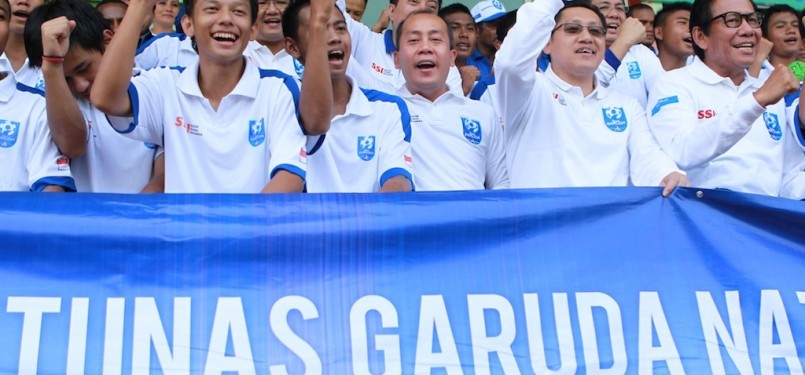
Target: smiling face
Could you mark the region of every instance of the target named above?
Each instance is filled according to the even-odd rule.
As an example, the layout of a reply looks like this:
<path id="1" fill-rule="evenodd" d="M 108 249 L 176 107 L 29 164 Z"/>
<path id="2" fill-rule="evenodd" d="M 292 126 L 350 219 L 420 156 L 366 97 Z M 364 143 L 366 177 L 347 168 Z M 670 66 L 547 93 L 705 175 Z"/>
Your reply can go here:
<path id="1" fill-rule="evenodd" d="M 9 32 L 16 35 L 22 36 L 25 24 L 31 12 L 37 7 L 43 4 L 44 0 L 10 0 L 10 6 L 11 16 L 9 26 Z"/>
<path id="2" fill-rule="evenodd" d="M 799 21 L 797 15 L 786 12 L 772 14 L 764 23 L 767 23 L 768 33 L 767 37 L 773 44 L 772 50 L 771 54 L 782 57 L 791 58 L 796 56 L 802 41 L 799 31 Z"/>
<path id="3" fill-rule="evenodd" d="M 603 59 L 605 48 L 605 37 L 592 35 L 586 27 L 577 34 L 568 33 L 563 27 L 559 27 L 552 34 L 548 44 L 543 51 L 551 57 L 551 69 L 561 78 L 569 82 L 581 79 L 591 79 Z M 581 7 L 574 7 L 563 10 L 557 22 L 557 26 L 564 24 L 575 24 L 587 27 L 603 27 L 599 16 L 592 10 Z"/>
<path id="4" fill-rule="evenodd" d="M 655 28 L 657 43 L 660 53 L 669 53 L 676 56 L 689 56 L 693 54 L 692 41 L 689 29 L 690 15 L 690 10 L 677 10 L 667 16 L 666 20 Z"/>
<path id="5" fill-rule="evenodd" d="M 626 13 L 627 9 L 622 0 L 594 0 L 590 3 L 599 9 L 605 16 L 607 24 L 606 26 L 608 31 L 606 37 L 606 45 L 609 46 L 616 40 L 620 30 L 620 27 L 626 19 Z"/>
<path id="6" fill-rule="evenodd" d="M 179 11 L 179 2 L 176 0 L 159 0 L 156 4 L 154 14 L 153 22 L 159 25 L 164 28 L 171 28 L 175 21 L 177 15 Z"/>
<path id="7" fill-rule="evenodd" d="M 252 31 L 251 4 L 246 0 L 200 0 L 194 6 L 191 17 L 184 17 L 183 22 L 183 27 L 187 35 L 195 38 L 200 59 L 204 59 L 221 64 L 229 64 L 242 58 L 242 54 L 248 43 Z"/>
<path id="8" fill-rule="evenodd" d="M 723 77 L 734 77 L 743 76 L 744 72 L 754 61 L 761 35 L 761 28 L 752 28 L 743 18 L 739 27 L 731 28 L 726 26 L 723 17 L 711 22 L 709 35 L 705 35 L 702 29 L 698 26 L 693 28 L 692 36 L 697 45 L 704 51 L 705 64 Z M 735 12 L 746 14 L 754 12 L 754 8 L 748 0 L 717 0 L 710 4 L 713 16 L 716 17 L 727 12 Z"/>
<path id="9" fill-rule="evenodd" d="M 389 16 L 393 26 L 396 29 L 400 23 L 401 23 L 411 14 L 417 11 L 423 11 L 434 14 L 438 13 L 439 7 L 439 2 L 436 0 L 398 0 L 396 4 L 389 4 Z"/>
<path id="10" fill-rule="evenodd" d="M 477 32 L 475 23 L 470 14 L 461 12 L 457 12 L 444 16 L 444 19 L 453 34 L 454 40 L 454 48 L 457 54 L 457 58 L 461 60 L 465 60 L 473 53 L 477 37 Z"/>
<path id="11" fill-rule="evenodd" d="M 434 14 L 417 13 L 412 15 L 403 23 L 398 45 L 398 51 L 394 56 L 396 68 L 401 69 L 406 81 L 406 85 L 410 92 L 420 95 L 432 101 L 447 92 L 446 80 L 451 66 L 455 60 L 456 52 L 451 49 L 447 25 L 443 20 Z"/>
<path id="12" fill-rule="evenodd" d="M 282 25 L 281 21 L 282 15 L 290 3 L 290 0 L 259 0 L 258 5 L 257 30 L 255 39 L 262 44 L 274 43 L 283 41 L 284 37 L 282 31 Z"/>

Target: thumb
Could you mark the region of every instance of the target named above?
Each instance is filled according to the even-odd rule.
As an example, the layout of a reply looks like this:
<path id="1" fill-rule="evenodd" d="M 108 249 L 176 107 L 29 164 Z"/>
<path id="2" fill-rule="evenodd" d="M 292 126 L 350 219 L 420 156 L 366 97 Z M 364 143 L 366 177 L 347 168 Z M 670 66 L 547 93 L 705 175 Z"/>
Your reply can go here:
<path id="1" fill-rule="evenodd" d="M 70 20 L 68 21 L 69 31 L 71 32 L 75 29 L 76 25 L 76 21 L 74 20 Z"/>

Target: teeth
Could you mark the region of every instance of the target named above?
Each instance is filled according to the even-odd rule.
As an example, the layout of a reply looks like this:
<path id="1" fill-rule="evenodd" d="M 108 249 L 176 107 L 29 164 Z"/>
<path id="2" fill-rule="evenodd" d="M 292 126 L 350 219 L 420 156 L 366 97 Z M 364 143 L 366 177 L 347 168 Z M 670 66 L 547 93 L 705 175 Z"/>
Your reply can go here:
<path id="1" fill-rule="evenodd" d="M 590 49 L 585 48 L 577 50 L 577 53 L 587 53 L 591 54 L 594 52 Z"/>
<path id="2" fill-rule="evenodd" d="M 213 38 L 217 40 L 229 40 L 233 41 L 237 39 L 235 35 L 230 33 L 213 33 Z"/>
<path id="3" fill-rule="evenodd" d="M 328 53 L 328 57 L 335 58 L 343 58 L 344 54 L 343 51 L 329 51 Z"/>

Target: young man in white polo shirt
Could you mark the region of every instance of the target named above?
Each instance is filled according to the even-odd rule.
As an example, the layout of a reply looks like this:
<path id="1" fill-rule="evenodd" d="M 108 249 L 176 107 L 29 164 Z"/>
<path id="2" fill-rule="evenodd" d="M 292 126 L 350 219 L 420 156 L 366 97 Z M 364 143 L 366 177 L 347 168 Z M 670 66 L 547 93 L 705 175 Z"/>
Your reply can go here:
<path id="1" fill-rule="evenodd" d="M 666 186 L 662 193 L 667 196 L 678 185 L 686 183 L 686 179 L 669 157 L 663 153 L 646 127 L 645 111 L 634 98 L 616 92 L 601 85 L 595 75 L 604 55 L 606 30 L 602 13 L 585 2 L 564 3 L 560 0 L 548 0 L 524 4 L 518 11 L 517 22 L 507 35 L 498 53 L 494 64 L 496 84 L 491 87 L 496 93 L 506 127 L 507 153 L 511 186 L 517 188 L 605 186 Z M 551 56 L 552 62 L 545 72 L 536 72 L 537 55 L 543 50 Z"/>
<path id="2" fill-rule="evenodd" d="M 53 0 L 35 9 L 30 15 L 25 30 L 26 45 L 31 63 L 35 66 L 41 66 L 48 89 L 46 93 L 47 111 L 54 140 L 61 151 L 71 155 L 71 165 L 78 192 L 122 193 L 157 192 L 162 192 L 161 173 L 156 173 L 153 187 L 148 185 L 154 171 L 160 171 L 163 160 L 160 156 L 156 159 L 158 147 L 133 140 L 117 133 L 109 124 L 105 115 L 90 103 L 89 98 L 97 69 L 102 57 L 103 51 L 111 39 L 112 31 L 99 12 L 83 0 Z"/>
<path id="3" fill-rule="evenodd" d="M 805 199 L 805 156 L 797 145 L 790 127 L 802 123 L 804 110 L 798 107 L 798 100 L 793 101 L 787 110 L 784 96 L 799 90 L 799 82 L 787 68 L 781 65 L 763 82 L 748 76 L 746 70 L 755 59 L 760 39 L 762 18 L 750 0 L 696 0 L 691 11 L 691 32 L 697 57 L 690 65 L 667 73 L 658 80 L 652 89 L 648 106 L 650 128 L 663 149 L 687 172 L 692 184 L 699 187 L 727 189 L 742 192 L 801 199 Z"/>
<path id="4" fill-rule="evenodd" d="M 312 138 L 309 146 L 307 184 L 307 192 L 377 192 L 412 191 L 411 140 L 411 129 L 406 104 L 398 97 L 373 90 L 360 89 L 347 73 L 347 66 L 350 61 L 350 39 L 344 16 L 331 0 L 296 0 L 283 14 L 283 23 L 289 52 L 305 64 L 307 69 L 316 69 L 312 64 L 323 64 L 331 76 L 333 100 L 333 118 L 329 130 L 324 136 Z M 330 56 L 328 60 L 313 61 L 307 58 L 316 54 Z"/>
<path id="5" fill-rule="evenodd" d="M 389 9 L 389 16 L 393 27 L 382 34 L 375 33 L 365 25 L 352 19 L 345 12 L 345 0 L 337 0 L 336 5 L 344 12 L 352 41 L 352 57 L 372 78 L 389 85 L 385 87 L 369 86 L 373 89 L 385 90 L 389 87 L 396 89 L 404 85 L 405 78 L 399 68 L 395 66 L 394 54 L 398 49 L 395 34 L 399 24 L 411 13 L 417 11 L 423 11 L 436 14 L 441 6 L 441 0 L 390 0 Z M 462 79 L 458 68 L 452 66 L 449 71 L 447 82 L 449 89 L 460 95 L 467 95 L 462 89 Z M 374 85 L 373 81 L 365 82 L 358 80 L 359 85 Z"/>
<path id="6" fill-rule="evenodd" d="M 692 42 L 689 25 L 690 15 L 690 4 L 685 2 L 675 2 L 666 4 L 657 14 L 655 20 L 654 32 L 658 51 L 658 57 L 664 70 L 668 71 L 686 66 L 693 55 Z"/>
<path id="7" fill-rule="evenodd" d="M 154 0 L 135 0 L 130 2 L 128 13 L 103 57 L 91 95 L 92 102 L 100 109 L 110 115 L 110 123 L 119 131 L 141 141 L 165 144 L 165 192 L 244 193 L 302 191 L 305 177 L 305 139 L 295 111 L 298 89 L 293 78 L 277 71 L 261 71 L 248 59 L 243 56 L 257 15 L 257 0 L 202 0 L 185 2 L 187 13 L 182 26 L 187 35 L 195 38 L 199 53 L 199 62 L 184 69 L 161 68 L 145 72 L 134 78 L 119 69 L 123 66 L 130 66 L 143 19 L 151 13 Z"/>
<path id="8" fill-rule="evenodd" d="M 30 66 L 25 48 L 25 44 L 23 35 L 24 27 L 30 13 L 37 7 L 43 4 L 43 0 L 12 0 L 11 7 L 8 41 L 5 50 L 0 56 L 0 60 L 7 60 L 14 71 L 16 81 L 25 85 L 36 88 L 40 90 L 44 90 L 44 80 L 41 72 L 38 68 Z"/>
<path id="9" fill-rule="evenodd" d="M 0 175 L 0 191 L 75 191 L 75 185 L 70 173 L 69 160 L 60 153 L 51 139 L 46 116 L 44 95 L 41 91 L 16 82 L 13 69 L 7 60 L 0 60 L 0 162 L 3 166 L 3 171 Z M 8 36 L 11 13 L 8 0 L 0 0 L 0 53 L 4 50 Z"/>
<path id="10" fill-rule="evenodd" d="M 420 191 L 439 190 L 472 190 L 508 188 L 502 130 L 491 107 L 483 103 L 471 100 L 449 90 L 445 81 L 456 53 L 451 47 L 450 33 L 445 22 L 434 13 L 418 11 L 413 13 L 400 24 L 396 34 L 397 44 L 401 48 L 395 55 L 395 65 L 404 75 L 406 83 L 396 91 L 405 101 L 410 111 L 413 136 L 412 141 L 416 190 Z"/>

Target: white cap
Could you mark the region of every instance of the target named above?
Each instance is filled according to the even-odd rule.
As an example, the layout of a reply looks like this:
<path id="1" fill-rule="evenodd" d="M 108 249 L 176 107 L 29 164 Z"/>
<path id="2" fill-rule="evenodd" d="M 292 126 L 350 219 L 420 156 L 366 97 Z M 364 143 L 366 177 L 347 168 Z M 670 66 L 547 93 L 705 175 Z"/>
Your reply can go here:
<path id="1" fill-rule="evenodd" d="M 476 23 L 487 22 L 492 21 L 504 16 L 506 14 L 506 10 L 502 3 L 498 0 L 483 0 L 474 6 L 471 11 L 473 18 Z"/>

